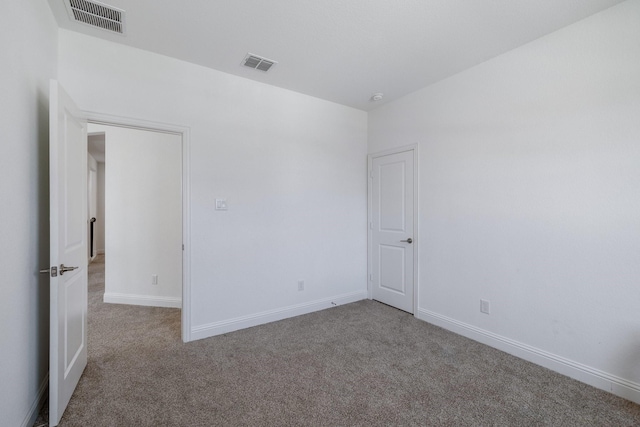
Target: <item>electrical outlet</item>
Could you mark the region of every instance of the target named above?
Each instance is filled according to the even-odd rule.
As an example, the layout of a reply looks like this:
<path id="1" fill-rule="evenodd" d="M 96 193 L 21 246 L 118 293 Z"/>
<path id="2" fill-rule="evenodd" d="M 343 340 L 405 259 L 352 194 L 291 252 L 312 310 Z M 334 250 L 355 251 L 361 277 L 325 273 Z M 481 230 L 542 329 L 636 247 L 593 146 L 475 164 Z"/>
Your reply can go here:
<path id="1" fill-rule="evenodd" d="M 156 274 L 152 275 L 152 285 L 158 285 L 158 276 L 159 275 Z"/>
<path id="2" fill-rule="evenodd" d="M 303 291 L 304 289 L 304 281 L 300 280 L 299 282 L 298 280 L 298 291 Z"/>
<path id="3" fill-rule="evenodd" d="M 481 312 L 486 314 L 490 314 L 490 302 L 487 300 L 480 299 L 480 310 Z"/>
<path id="4" fill-rule="evenodd" d="M 227 200 L 225 199 L 215 199 L 215 210 L 228 210 Z"/>

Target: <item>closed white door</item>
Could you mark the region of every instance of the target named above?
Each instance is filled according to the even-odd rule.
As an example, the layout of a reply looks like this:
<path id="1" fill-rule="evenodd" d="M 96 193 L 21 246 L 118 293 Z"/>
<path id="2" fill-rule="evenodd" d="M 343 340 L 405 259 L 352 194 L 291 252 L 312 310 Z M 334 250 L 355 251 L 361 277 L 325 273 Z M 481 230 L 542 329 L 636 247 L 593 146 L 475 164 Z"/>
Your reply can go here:
<path id="1" fill-rule="evenodd" d="M 371 269 L 370 276 L 373 299 L 411 313 L 414 313 L 414 250 L 415 246 L 414 221 L 414 150 L 372 158 L 371 177 L 372 188 L 371 195 Z"/>
<path id="2" fill-rule="evenodd" d="M 86 126 L 73 102 L 56 81 L 52 80 L 50 90 L 50 284 L 50 351 L 49 426 L 57 426 L 87 363 L 87 209 L 87 149 Z"/>

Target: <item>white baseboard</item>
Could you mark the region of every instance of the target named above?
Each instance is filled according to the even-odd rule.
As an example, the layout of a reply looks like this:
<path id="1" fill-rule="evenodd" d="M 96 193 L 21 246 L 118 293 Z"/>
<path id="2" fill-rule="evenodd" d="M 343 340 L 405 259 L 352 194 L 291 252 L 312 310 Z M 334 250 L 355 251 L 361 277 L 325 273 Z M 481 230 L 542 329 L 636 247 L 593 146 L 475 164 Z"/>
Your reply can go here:
<path id="1" fill-rule="evenodd" d="M 147 306 L 171 308 L 182 308 L 182 303 L 181 298 L 155 296 L 135 295 L 116 293 L 105 293 L 103 300 L 106 303 L 124 304 L 133 305 Z"/>
<path id="2" fill-rule="evenodd" d="M 544 367 L 582 382 L 624 398 L 636 403 L 640 404 L 640 384 L 602 371 L 528 345 L 493 333 L 482 329 L 424 309 L 419 308 L 416 317 L 422 320 L 466 337 L 498 349 L 520 358 Z"/>
<path id="3" fill-rule="evenodd" d="M 337 306 L 362 300 L 367 298 L 367 292 L 364 290 L 333 297 L 267 311 L 203 325 L 196 326 L 191 329 L 191 339 L 196 340 L 210 337 L 238 330 L 289 318 Z"/>
<path id="4" fill-rule="evenodd" d="M 37 419 L 38 415 L 48 391 L 49 381 L 49 373 L 47 373 L 40 386 L 37 395 L 29 409 L 20 427 L 32 427 Z"/>

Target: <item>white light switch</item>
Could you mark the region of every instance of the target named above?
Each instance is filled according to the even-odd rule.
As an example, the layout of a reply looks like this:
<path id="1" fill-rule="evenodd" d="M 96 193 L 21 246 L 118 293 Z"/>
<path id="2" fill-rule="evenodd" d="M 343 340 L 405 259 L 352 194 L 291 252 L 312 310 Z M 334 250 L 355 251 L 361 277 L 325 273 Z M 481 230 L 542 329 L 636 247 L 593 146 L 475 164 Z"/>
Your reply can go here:
<path id="1" fill-rule="evenodd" d="M 216 199 L 215 202 L 215 209 L 218 210 L 227 210 L 228 208 L 226 199 Z"/>

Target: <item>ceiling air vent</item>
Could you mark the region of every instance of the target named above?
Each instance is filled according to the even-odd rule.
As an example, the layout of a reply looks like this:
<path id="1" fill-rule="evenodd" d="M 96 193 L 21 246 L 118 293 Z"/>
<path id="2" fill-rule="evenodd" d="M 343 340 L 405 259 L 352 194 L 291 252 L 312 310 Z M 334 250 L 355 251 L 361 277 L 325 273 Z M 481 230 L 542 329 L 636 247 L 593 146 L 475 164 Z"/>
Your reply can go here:
<path id="1" fill-rule="evenodd" d="M 276 64 L 277 62 L 260 56 L 249 53 L 245 57 L 243 61 L 243 65 L 251 68 L 266 72 Z"/>
<path id="2" fill-rule="evenodd" d="M 105 30 L 121 34 L 125 34 L 125 15 L 123 10 L 95 1 L 81 0 L 66 0 L 66 5 L 70 16 L 74 21 L 82 23 Z"/>

